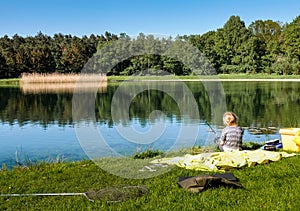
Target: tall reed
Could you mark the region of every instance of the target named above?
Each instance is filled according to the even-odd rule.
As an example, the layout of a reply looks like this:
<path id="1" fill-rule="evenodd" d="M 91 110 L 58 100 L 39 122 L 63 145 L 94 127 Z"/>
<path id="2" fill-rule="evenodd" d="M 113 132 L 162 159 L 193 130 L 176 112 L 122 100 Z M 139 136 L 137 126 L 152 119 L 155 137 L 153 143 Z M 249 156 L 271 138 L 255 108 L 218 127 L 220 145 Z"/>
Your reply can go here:
<path id="1" fill-rule="evenodd" d="M 77 88 L 83 91 L 93 91 L 96 87 L 99 92 L 106 92 L 107 84 L 107 76 L 102 74 L 76 74 L 72 73 L 68 74 L 57 73 L 45 74 L 36 74 L 38 73 L 28 74 L 22 74 L 20 86 L 23 93 L 36 93 L 69 92 L 73 92 Z"/>
<path id="2" fill-rule="evenodd" d="M 21 79 L 21 83 L 62 83 L 89 82 L 102 82 L 107 81 L 107 76 L 103 74 L 84 74 L 70 73 L 66 74 L 60 73 L 29 73 L 23 73 Z"/>

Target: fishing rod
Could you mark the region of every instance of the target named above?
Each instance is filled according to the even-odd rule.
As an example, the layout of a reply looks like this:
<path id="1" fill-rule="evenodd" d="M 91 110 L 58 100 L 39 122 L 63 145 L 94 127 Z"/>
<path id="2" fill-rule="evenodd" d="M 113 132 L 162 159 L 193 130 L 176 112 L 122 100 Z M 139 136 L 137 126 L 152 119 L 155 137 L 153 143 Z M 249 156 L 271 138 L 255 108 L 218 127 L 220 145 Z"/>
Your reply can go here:
<path id="1" fill-rule="evenodd" d="M 205 120 L 204 121 L 205 123 L 210 129 L 214 134 L 215 136 L 214 142 L 217 143 L 220 137 L 213 127 Z"/>

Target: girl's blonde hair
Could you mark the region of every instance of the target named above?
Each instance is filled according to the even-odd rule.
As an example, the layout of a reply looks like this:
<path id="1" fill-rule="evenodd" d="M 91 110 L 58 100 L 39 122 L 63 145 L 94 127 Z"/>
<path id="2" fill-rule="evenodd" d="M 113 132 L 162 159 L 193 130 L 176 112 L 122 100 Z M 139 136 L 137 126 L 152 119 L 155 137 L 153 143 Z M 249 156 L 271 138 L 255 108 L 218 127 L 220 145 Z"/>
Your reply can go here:
<path id="1" fill-rule="evenodd" d="M 232 112 L 226 112 L 223 116 L 223 120 L 224 124 L 229 125 L 229 126 L 232 125 L 237 124 L 238 119 L 237 115 Z"/>

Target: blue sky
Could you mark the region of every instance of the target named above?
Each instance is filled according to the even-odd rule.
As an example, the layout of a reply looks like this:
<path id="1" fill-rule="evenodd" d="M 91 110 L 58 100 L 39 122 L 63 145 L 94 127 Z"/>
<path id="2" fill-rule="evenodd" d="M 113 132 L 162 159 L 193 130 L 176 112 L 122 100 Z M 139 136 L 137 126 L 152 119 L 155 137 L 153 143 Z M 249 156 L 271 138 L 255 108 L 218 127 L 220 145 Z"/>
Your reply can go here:
<path id="1" fill-rule="evenodd" d="M 0 36 L 18 34 L 22 36 L 34 36 L 40 31 L 43 33 L 51 36 L 56 33 L 68 34 L 79 36 L 94 34 L 103 34 L 107 31 L 118 35 L 123 32 L 131 36 L 134 36 L 141 32 L 145 34 L 169 35 L 173 36 L 180 35 L 202 34 L 211 30 L 216 30 L 224 25 L 231 15 L 237 15 L 244 21 L 247 27 L 252 22 L 256 20 L 265 20 L 270 19 L 274 21 L 280 21 L 284 23 L 293 21 L 296 17 L 300 15 L 300 0 L 187 0 L 127 0 L 122 1 L 114 0 L 7 0 L 0 0 L 0 6 L 1 10 L 0 15 Z"/>

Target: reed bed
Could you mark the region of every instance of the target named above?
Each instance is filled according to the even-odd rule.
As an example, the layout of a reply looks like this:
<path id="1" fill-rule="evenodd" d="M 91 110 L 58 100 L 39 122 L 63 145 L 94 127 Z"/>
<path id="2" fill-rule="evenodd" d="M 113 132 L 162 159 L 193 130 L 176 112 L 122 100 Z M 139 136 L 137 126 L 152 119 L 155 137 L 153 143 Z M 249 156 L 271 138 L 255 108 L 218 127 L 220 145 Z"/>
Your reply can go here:
<path id="1" fill-rule="evenodd" d="M 39 74 L 33 73 L 35 74 L 23 74 L 21 80 L 20 87 L 23 93 L 27 94 L 34 93 L 46 93 L 69 92 L 74 92 L 75 90 L 80 91 L 95 91 L 96 88 L 97 91 L 102 93 L 107 91 L 107 79 L 106 75 L 100 74 L 63 74 L 59 73 L 45 74 Z"/>
<path id="2" fill-rule="evenodd" d="M 24 94 L 49 93 L 70 93 L 74 92 L 76 87 L 76 90 L 82 92 L 86 92 L 95 91 L 96 88 L 98 93 L 105 93 L 107 90 L 107 82 L 102 82 L 100 83 L 102 84 L 90 82 L 92 83 L 77 83 L 79 84 L 73 83 L 24 83 L 20 85 L 21 90 Z"/>
<path id="3" fill-rule="evenodd" d="M 107 76 L 103 74 L 79 74 L 71 73 L 67 74 L 59 73 L 45 73 L 47 74 L 31 73 L 33 74 L 23 73 L 21 79 L 21 83 L 69 83 L 73 83 L 78 82 L 76 83 L 89 82 L 102 82 L 107 81 Z"/>

